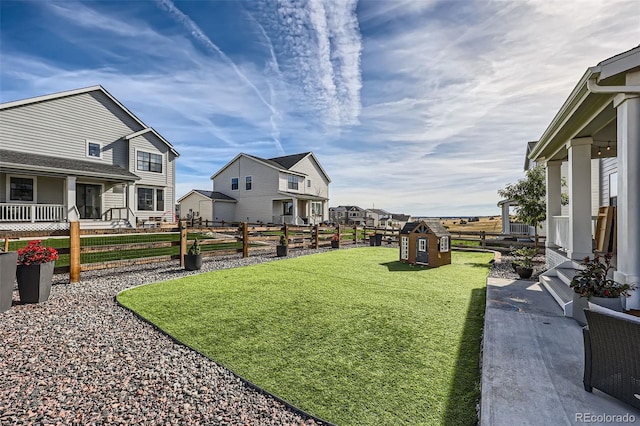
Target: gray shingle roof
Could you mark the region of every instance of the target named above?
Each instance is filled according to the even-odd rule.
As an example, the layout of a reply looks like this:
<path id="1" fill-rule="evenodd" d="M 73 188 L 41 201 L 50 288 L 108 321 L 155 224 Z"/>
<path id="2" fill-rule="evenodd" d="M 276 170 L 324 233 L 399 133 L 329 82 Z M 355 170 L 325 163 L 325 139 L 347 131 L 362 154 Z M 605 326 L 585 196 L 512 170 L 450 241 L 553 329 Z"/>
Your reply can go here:
<path id="1" fill-rule="evenodd" d="M 424 222 L 427 227 L 438 237 L 449 236 L 449 232 L 443 227 L 439 220 L 431 219 L 426 219 L 428 220 L 410 222 L 406 223 L 400 232 L 402 234 L 406 234 L 410 233 L 417 227 Z"/>
<path id="2" fill-rule="evenodd" d="M 197 192 L 202 195 L 213 200 L 221 200 L 232 201 L 236 201 L 235 199 L 220 192 L 215 191 L 197 190 L 196 188 L 195 192 Z"/>
<path id="3" fill-rule="evenodd" d="M 56 175 L 87 176 L 119 181 L 135 181 L 141 178 L 121 167 L 96 161 L 89 161 L 47 156 L 39 154 L 5 150 L 0 150 L 0 170 L 6 170 L 26 172 L 42 172 Z"/>

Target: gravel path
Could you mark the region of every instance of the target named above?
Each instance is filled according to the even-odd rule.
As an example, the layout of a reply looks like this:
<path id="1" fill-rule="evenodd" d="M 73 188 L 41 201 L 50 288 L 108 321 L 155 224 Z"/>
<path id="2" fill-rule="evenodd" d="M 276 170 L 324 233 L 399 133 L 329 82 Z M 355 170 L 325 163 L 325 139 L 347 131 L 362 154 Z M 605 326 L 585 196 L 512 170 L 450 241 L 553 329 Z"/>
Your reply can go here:
<path id="1" fill-rule="evenodd" d="M 0 424 L 116 424 L 281 425 L 318 424 L 312 420 L 301 416 L 278 401 L 251 388 L 216 363 L 175 342 L 115 303 L 114 297 L 119 291 L 140 284 L 181 277 L 198 273 L 181 270 L 174 261 L 173 264 L 133 267 L 117 270 L 83 273 L 81 284 L 66 284 L 68 276 L 56 275 L 49 301 L 41 304 L 15 305 L 0 317 Z M 276 260 L 275 256 L 256 256 L 245 259 L 234 257 L 204 261 L 202 272 Z M 295 250 L 289 257 L 316 252 Z M 13 301 L 20 300 L 16 290 Z"/>

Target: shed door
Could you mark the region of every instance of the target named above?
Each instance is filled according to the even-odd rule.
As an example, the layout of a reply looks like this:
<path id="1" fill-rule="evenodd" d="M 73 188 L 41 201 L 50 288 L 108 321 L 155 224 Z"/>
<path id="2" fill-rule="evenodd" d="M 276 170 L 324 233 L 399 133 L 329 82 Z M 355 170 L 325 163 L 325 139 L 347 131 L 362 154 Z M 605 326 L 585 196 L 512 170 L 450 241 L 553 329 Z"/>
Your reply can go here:
<path id="1" fill-rule="evenodd" d="M 417 263 L 421 263 L 428 264 L 427 238 L 417 238 L 417 250 L 416 261 Z"/>

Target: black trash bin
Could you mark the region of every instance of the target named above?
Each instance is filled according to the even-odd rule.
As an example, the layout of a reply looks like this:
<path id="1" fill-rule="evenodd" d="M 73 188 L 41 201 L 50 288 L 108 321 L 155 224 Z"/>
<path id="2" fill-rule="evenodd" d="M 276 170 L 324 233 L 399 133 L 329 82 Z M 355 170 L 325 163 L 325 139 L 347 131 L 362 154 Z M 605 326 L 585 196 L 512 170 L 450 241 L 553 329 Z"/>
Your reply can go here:
<path id="1" fill-rule="evenodd" d="M 375 234 L 375 246 L 381 246 L 382 244 L 382 239 L 383 235 L 381 234 Z"/>

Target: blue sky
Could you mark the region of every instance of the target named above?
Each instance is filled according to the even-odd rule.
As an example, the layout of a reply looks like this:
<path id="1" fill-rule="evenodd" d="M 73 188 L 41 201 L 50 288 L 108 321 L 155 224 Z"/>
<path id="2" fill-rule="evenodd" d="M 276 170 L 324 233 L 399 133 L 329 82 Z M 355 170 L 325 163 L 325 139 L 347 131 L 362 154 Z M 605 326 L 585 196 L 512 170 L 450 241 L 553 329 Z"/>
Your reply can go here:
<path id="1" fill-rule="evenodd" d="M 169 140 L 181 154 L 177 168 L 177 197 L 193 189 L 211 189 L 210 176 L 241 151 L 266 158 L 313 150 L 331 178 L 330 205 L 351 204 L 416 215 L 437 216 L 498 214 L 496 190 L 522 177 L 526 141 L 537 140 L 587 68 L 640 43 L 640 4 L 636 1 L 549 0 L 487 1 L 416 0 L 362 1 L 341 0 L 277 1 L 29 1 L 1 0 L 0 5 L 0 98 L 2 102 L 100 84 L 139 117 Z"/>

